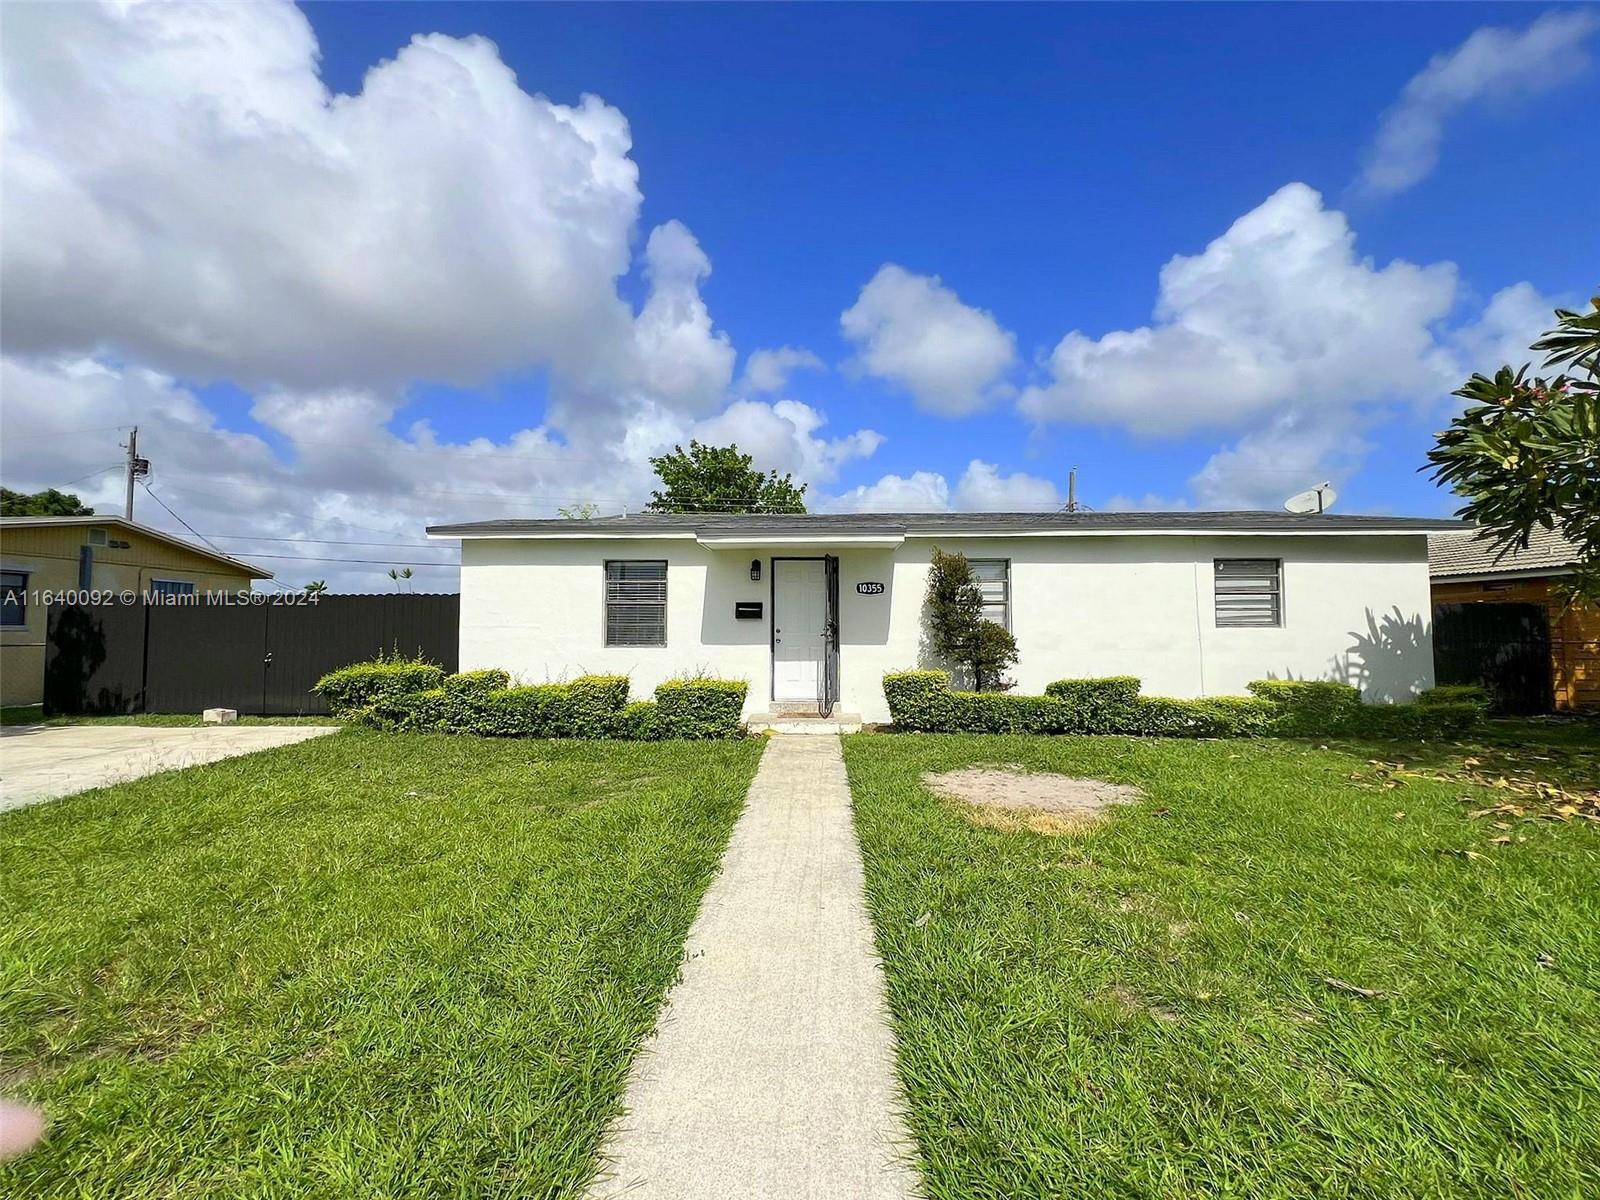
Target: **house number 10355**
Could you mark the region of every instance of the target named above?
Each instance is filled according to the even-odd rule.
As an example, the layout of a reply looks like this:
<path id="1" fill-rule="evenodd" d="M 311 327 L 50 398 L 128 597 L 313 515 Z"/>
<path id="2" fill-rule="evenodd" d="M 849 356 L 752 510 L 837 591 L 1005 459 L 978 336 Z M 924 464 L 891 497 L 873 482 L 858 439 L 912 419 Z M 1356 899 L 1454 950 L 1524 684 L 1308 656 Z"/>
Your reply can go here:
<path id="1" fill-rule="evenodd" d="M 885 589 L 884 583 L 880 582 L 861 582 L 856 584 L 856 590 L 858 594 L 867 595 L 876 595 L 884 593 Z"/>

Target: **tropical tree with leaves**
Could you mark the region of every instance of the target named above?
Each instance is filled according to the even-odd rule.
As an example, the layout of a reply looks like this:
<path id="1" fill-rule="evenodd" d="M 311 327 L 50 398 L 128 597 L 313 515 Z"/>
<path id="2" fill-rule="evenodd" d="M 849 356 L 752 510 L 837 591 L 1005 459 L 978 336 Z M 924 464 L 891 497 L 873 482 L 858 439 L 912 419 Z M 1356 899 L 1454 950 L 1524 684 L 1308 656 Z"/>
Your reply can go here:
<path id="1" fill-rule="evenodd" d="M 387 573 L 389 578 L 395 582 L 397 591 L 401 590 L 402 582 L 409 588 L 409 582 L 413 576 L 413 569 L 409 567 L 402 568 L 391 568 Z"/>
<path id="2" fill-rule="evenodd" d="M 303 589 L 306 595 L 315 597 L 321 595 L 327 591 L 328 586 L 325 580 L 314 580 L 307 583 Z"/>
<path id="3" fill-rule="evenodd" d="M 6 488 L 0 487 L 0 516 L 86 516 L 94 514 L 94 508 L 83 505 L 77 494 L 65 493 L 54 488 L 34 493 L 23 493 Z"/>
<path id="4" fill-rule="evenodd" d="M 1530 375 L 1531 366 L 1503 366 L 1491 377 L 1476 373 L 1455 393 L 1470 403 L 1439 436 L 1427 459 L 1434 478 L 1467 499 L 1456 514 L 1480 524 L 1501 556 L 1526 546 L 1535 527 L 1558 531 L 1577 546 L 1578 560 L 1570 588 L 1575 595 L 1600 602 L 1600 298 L 1596 296 L 1588 313 L 1556 309 L 1557 326 L 1532 344 L 1532 349 L 1545 352 L 1544 367 L 1566 367 L 1570 372 L 1548 378 Z"/>
<path id="5" fill-rule="evenodd" d="M 646 510 L 661 513 L 805 513 L 805 485 L 795 485 L 790 474 L 779 475 L 776 471 L 763 472 L 754 468 L 752 455 L 740 453 L 736 445 L 717 447 L 691 441 L 687 451 L 681 446 L 650 460 L 662 486 L 653 493 Z"/>

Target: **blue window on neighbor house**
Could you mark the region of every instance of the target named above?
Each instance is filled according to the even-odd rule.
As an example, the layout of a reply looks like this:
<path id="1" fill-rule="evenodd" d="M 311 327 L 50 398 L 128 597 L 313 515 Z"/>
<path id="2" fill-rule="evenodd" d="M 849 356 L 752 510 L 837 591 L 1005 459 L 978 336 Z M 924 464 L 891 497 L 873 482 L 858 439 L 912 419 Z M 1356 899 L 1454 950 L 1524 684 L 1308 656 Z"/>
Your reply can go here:
<path id="1" fill-rule="evenodd" d="M 151 579 L 150 584 L 150 591 L 166 595 L 192 595 L 197 588 L 193 582 L 185 581 L 158 579 Z"/>
<path id="2" fill-rule="evenodd" d="M 29 576 L 26 572 L 5 571 L 0 573 L 0 627 L 17 627 L 26 625 L 26 592 Z"/>

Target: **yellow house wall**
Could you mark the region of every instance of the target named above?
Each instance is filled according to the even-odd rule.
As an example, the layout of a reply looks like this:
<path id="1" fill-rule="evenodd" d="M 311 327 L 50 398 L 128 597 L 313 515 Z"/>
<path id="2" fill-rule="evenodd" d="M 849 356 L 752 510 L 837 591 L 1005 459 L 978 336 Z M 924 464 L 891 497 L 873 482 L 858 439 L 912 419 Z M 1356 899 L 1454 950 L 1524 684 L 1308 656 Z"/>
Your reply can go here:
<path id="1" fill-rule="evenodd" d="M 47 626 L 47 607 L 34 601 L 37 593 L 70 591 L 79 588 L 79 548 L 88 544 L 90 526 L 34 527 L 0 529 L 0 563 L 5 570 L 28 572 L 26 624 L 0 628 L 0 704 L 25 705 L 41 703 Z M 228 569 L 211 558 L 114 526 L 105 526 L 107 540 L 127 541 L 127 550 L 95 545 L 91 587 L 98 590 L 143 592 L 154 578 L 194 583 L 197 593 L 249 590 L 252 582 L 247 572 Z"/>

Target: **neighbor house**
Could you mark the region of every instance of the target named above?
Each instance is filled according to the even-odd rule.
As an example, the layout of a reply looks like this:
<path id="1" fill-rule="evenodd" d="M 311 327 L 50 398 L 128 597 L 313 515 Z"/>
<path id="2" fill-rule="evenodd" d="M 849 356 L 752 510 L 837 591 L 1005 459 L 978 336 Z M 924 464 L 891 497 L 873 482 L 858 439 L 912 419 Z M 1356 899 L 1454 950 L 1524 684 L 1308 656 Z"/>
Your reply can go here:
<path id="1" fill-rule="evenodd" d="M 639 696 L 673 676 L 701 672 L 750 681 L 747 715 L 830 708 L 873 722 L 889 719 L 880 680 L 886 672 L 929 663 L 922 609 L 932 549 L 966 554 L 981 581 L 989 617 L 1013 630 L 1021 655 L 1011 675 L 1018 690 L 1035 694 L 1058 678 L 1126 674 L 1140 676 L 1147 693 L 1184 697 L 1243 693 L 1249 681 L 1265 677 L 1334 678 L 1359 684 L 1370 700 L 1404 700 L 1433 683 L 1427 534 L 1463 528 L 1457 521 L 1277 513 L 1074 513 L 637 516 L 570 520 L 503 520 L 429 527 L 431 537 L 461 539 L 461 668 L 504 667 L 528 683 L 596 672 L 626 673 Z"/>
<path id="2" fill-rule="evenodd" d="M 1578 559 L 1577 546 L 1557 531 L 1534 529 L 1528 546 L 1502 554 L 1476 531 L 1430 537 L 1430 563 L 1435 620 L 1439 628 L 1439 669 L 1442 682 L 1483 682 L 1499 695 L 1503 706 L 1513 711 L 1535 712 L 1600 706 L 1600 607 L 1570 600 L 1562 588 Z"/>
<path id="3" fill-rule="evenodd" d="M 7 705 L 30 705 L 42 701 L 48 612 L 40 596 L 77 591 L 186 594 L 249 591 L 253 580 L 271 578 L 271 573 L 206 547 L 199 546 L 159 530 L 118 517 L 93 515 L 68 517 L 0 517 L 0 677 L 0 701 Z"/>

